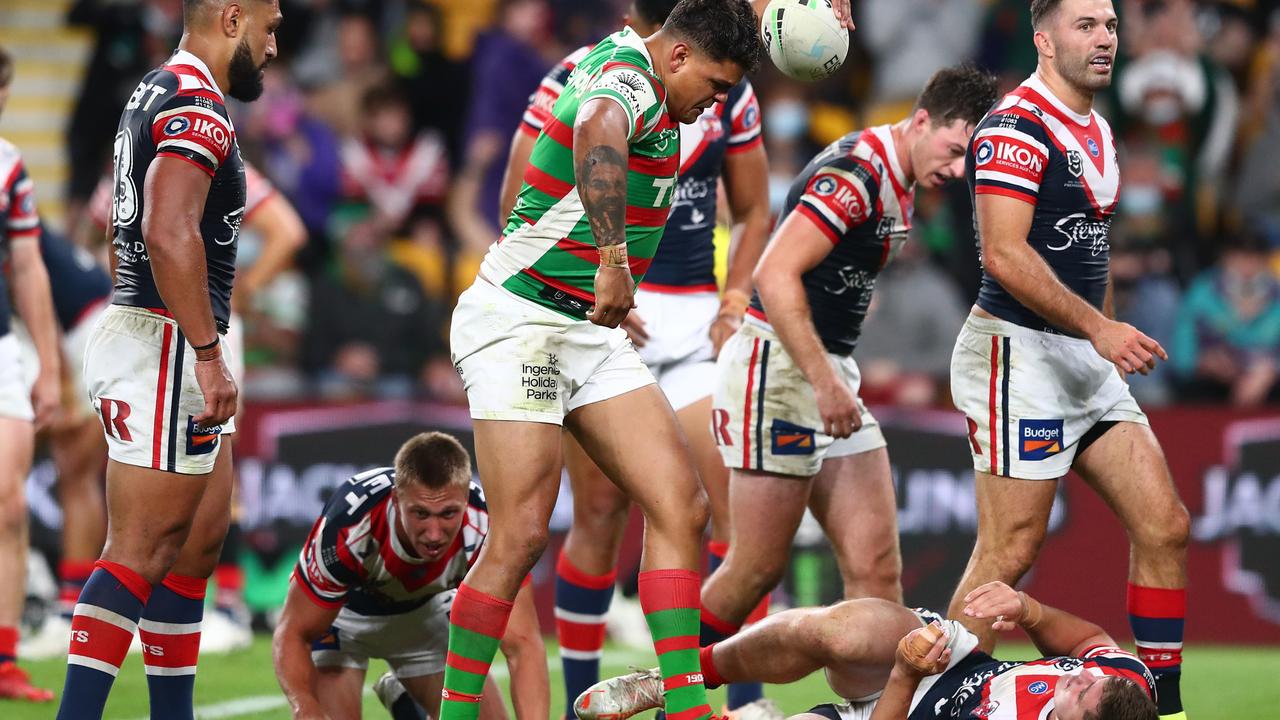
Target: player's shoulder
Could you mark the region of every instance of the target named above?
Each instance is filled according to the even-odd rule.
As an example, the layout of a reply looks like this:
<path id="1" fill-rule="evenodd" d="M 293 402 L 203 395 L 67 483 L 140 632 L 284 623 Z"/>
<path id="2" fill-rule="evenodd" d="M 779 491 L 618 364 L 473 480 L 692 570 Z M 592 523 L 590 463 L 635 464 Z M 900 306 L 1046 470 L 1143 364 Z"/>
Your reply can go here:
<path id="1" fill-rule="evenodd" d="M 0 183 L 4 183 L 8 182 L 16 169 L 22 165 L 22 157 L 21 152 L 17 146 L 7 139 L 0 137 Z"/>
<path id="2" fill-rule="evenodd" d="M 394 487 L 395 472 L 393 467 L 376 467 L 356 474 L 337 486 L 328 499 L 323 510 L 323 515 L 327 527 L 344 527 L 356 524 L 389 498 Z"/>
<path id="3" fill-rule="evenodd" d="M 1022 94 L 1015 90 L 1002 98 L 979 123 L 975 131 L 975 137 L 989 130 L 1016 130 L 1037 137 L 1047 137 L 1050 133 L 1045 121 L 1046 111 L 1038 101 Z"/>
<path id="4" fill-rule="evenodd" d="M 488 512 L 486 499 L 482 487 L 474 481 L 472 481 L 469 488 L 468 503 L 469 509 L 485 513 Z"/>

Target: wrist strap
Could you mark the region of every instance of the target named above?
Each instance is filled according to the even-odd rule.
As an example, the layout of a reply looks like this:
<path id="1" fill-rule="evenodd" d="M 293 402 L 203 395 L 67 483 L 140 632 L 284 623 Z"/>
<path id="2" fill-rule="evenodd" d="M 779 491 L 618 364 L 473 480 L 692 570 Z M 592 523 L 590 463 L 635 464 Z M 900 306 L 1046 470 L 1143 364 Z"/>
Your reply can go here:
<path id="1" fill-rule="evenodd" d="M 630 269 L 628 261 L 627 249 L 625 243 L 601 246 L 597 247 L 600 259 L 600 267 L 606 267 Z"/>
<path id="2" fill-rule="evenodd" d="M 210 342 L 204 345 L 198 346 L 193 346 L 193 350 L 197 352 L 205 351 L 213 349 L 219 345 L 220 340 L 215 333 L 215 338 Z"/>
<path id="3" fill-rule="evenodd" d="M 1022 606 L 1022 615 L 1018 623 L 1025 629 L 1033 629 L 1043 618 L 1043 606 L 1039 602 L 1032 598 L 1023 591 L 1019 591 L 1019 596 Z"/>

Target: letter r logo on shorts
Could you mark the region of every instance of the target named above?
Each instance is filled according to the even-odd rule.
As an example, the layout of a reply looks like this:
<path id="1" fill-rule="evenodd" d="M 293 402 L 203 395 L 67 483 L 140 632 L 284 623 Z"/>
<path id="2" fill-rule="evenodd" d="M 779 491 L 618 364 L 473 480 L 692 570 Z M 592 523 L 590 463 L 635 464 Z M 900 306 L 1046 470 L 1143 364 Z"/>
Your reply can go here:
<path id="1" fill-rule="evenodd" d="M 1019 438 L 1019 459 L 1026 461 L 1040 461 L 1063 451 L 1064 420 L 1060 419 L 1021 419 L 1018 426 Z"/>
<path id="2" fill-rule="evenodd" d="M 132 437 L 124 421 L 131 415 L 131 408 L 126 402 L 118 400 L 98 397 L 99 411 L 104 429 L 107 435 L 118 439 L 124 442 L 132 442 Z"/>
<path id="3" fill-rule="evenodd" d="M 732 446 L 732 441 L 727 429 L 728 424 L 730 420 L 729 412 L 722 408 L 713 408 L 711 419 L 712 433 L 717 445 L 724 446 Z"/>

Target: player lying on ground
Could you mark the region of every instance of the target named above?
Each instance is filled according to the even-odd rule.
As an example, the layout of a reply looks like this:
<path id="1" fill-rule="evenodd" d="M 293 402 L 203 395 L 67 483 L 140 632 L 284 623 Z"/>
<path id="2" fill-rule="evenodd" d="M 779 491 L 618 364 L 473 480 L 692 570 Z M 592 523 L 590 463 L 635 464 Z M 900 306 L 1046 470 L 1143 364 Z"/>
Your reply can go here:
<path id="1" fill-rule="evenodd" d="M 489 518 L 482 491 L 471 480 L 471 462 L 467 451 L 452 436 L 434 432 L 411 437 L 397 452 L 393 468 L 379 468 L 360 473 L 335 490 L 301 552 L 273 643 L 276 674 L 297 719 L 359 719 L 364 679 L 370 657 L 384 659 L 412 699 L 438 718 L 449 631 L 449 614 L 456 589 L 475 560 L 488 533 Z M 511 669 L 512 691 L 518 717 L 547 718 L 549 703 L 546 652 L 539 629 L 529 584 L 519 590 L 501 647 Z M 489 719 L 506 717 L 500 696 L 491 682 L 480 715 Z M 422 717 L 404 708 L 392 708 L 395 718 Z"/>
<path id="2" fill-rule="evenodd" d="M 991 582 L 966 595 L 963 615 L 999 631 L 1022 627 L 1044 657 L 1028 661 L 1001 661 L 988 655 L 992 642 L 983 643 L 960 623 L 879 599 L 848 600 L 828 607 L 783 611 L 723 642 L 702 649 L 700 666 L 708 688 L 747 679 L 779 684 L 797 681 L 818 670 L 824 670 L 830 687 L 844 701 L 821 705 L 791 720 L 921 720 L 944 717 L 961 718 L 1067 720 L 1155 720 L 1154 682 L 1147 667 L 1135 656 L 1118 648 L 1114 640 L 1099 626 L 1061 610 L 1046 606 L 1000 582 Z M 590 705 L 602 711 L 580 720 L 624 720 L 635 713 L 661 706 L 662 680 L 652 670 L 604 681 L 586 692 L 602 695 Z M 939 636 L 929 643 L 930 632 Z"/>

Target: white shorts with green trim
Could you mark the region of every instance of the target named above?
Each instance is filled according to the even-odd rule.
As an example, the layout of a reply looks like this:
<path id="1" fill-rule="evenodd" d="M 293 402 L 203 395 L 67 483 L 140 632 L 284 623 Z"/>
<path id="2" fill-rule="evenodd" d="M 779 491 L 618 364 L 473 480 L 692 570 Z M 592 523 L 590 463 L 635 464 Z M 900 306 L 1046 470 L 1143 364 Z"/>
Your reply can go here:
<path id="1" fill-rule="evenodd" d="M 473 419 L 527 421 L 562 425 L 565 415 L 580 407 L 612 398 L 656 382 L 623 330 L 572 318 L 528 301 L 479 278 L 461 296 L 452 316 L 450 340 L 453 362 L 462 377 Z"/>
<path id="2" fill-rule="evenodd" d="M 716 374 L 714 349 L 709 335 L 711 326 L 719 312 L 720 300 L 717 292 L 679 292 L 646 290 L 643 284 L 636 294 L 636 308 L 632 311 L 644 321 L 649 340 L 637 352 L 650 370 L 672 406 L 677 411 L 711 395 Z"/>
<path id="3" fill-rule="evenodd" d="M 727 467 L 806 477 L 816 476 L 825 459 L 859 454 L 884 447 L 886 443 L 878 422 L 859 400 L 862 427 L 847 438 L 837 439 L 825 433 L 814 389 L 771 330 L 749 317 L 740 330 L 726 342 L 717 361 L 717 380 L 713 397 L 712 432 Z M 828 354 L 829 359 L 840 371 L 856 397 L 860 386 L 860 372 L 852 356 Z"/>
<path id="4" fill-rule="evenodd" d="M 1099 422 L 1118 421 L 1149 424 L 1114 365 L 1099 355 L 1087 340 L 1034 330 L 1002 320 L 969 315 L 957 339 L 951 362 L 951 385 L 954 403 L 967 419 L 969 445 L 977 471 L 1005 477 L 1036 480 L 1061 478 L 1071 467 L 1082 437 Z"/>

